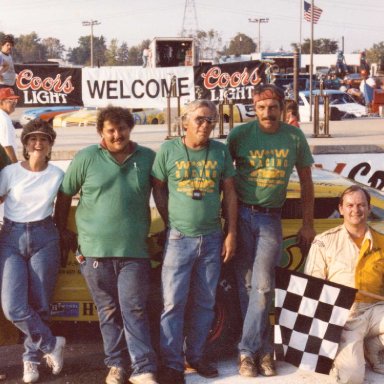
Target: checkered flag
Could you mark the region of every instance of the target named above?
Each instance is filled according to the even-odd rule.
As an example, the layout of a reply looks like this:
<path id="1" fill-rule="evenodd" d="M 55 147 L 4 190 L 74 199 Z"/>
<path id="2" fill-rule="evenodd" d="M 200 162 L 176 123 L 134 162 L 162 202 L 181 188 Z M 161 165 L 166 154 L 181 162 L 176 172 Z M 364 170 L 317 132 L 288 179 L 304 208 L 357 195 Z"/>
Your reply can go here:
<path id="1" fill-rule="evenodd" d="M 338 345 L 343 327 L 347 320 L 350 309 L 354 301 L 357 290 L 297 272 L 277 267 L 276 272 L 275 305 L 276 322 L 275 327 L 275 349 L 276 359 L 285 361 L 303 369 L 325 374 L 329 374 L 338 349 Z"/>

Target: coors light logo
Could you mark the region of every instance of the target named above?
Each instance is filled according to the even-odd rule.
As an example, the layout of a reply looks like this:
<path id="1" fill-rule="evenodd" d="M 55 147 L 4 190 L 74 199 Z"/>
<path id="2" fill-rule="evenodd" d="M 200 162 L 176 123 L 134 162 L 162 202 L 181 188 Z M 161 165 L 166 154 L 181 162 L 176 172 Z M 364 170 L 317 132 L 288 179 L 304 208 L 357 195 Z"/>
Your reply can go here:
<path id="1" fill-rule="evenodd" d="M 74 86 L 72 84 L 72 76 L 68 76 L 62 81 L 61 74 L 57 74 L 55 78 L 49 77 L 42 78 L 34 75 L 33 71 L 29 69 L 24 69 L 18 73 L 16 84 L 18 89 L 24 93 L 24 104 L 67 104 L 68 95 L 74 90 Z"/>
<path id="2" fill-rule="evenodd" d="M 263 80 L 259 75 L 259 68 L 257 67 L 250 72 L 246 66 L 242 72 L 236 71 L 230 73 L 226 72 L 222 72 L 221 67 L 215 66 L 210 68 L 207 72 L 201 74 L 201 76 L 204 80 L 203 82 L 204 88 L 210 91 L 212 101 L 222 101 L 224 98 L 236 100 L 252 99 L 252 91 L 255 85 L 259 84 Z"/>

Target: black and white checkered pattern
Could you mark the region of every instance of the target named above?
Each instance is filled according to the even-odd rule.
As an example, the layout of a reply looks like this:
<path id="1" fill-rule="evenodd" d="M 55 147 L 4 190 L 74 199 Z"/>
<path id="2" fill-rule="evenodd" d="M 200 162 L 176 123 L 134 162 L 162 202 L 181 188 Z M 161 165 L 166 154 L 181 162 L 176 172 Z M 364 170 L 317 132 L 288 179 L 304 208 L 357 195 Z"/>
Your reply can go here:
<path id="1" fill-rule="evenodd" d="M 275 351 L 277 360 L 284 360 L 300 368 L 325 374 L 329 374 L 334 359 L 336 355 L 342 330 L 348 317 L 349 311 L 354 301 L 357 290 L 300 273 L 277 267 L 276 272 L 275 305 L 276 322 L 275 327 Z"/>

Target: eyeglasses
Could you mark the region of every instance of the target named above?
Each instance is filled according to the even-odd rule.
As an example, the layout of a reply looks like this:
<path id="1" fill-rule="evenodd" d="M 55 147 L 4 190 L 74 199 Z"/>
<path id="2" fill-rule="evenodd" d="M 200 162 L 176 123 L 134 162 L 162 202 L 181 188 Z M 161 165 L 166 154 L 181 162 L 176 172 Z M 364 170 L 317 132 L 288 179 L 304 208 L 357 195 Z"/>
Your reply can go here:
<path id="1" fill-rule="evenodd" d="M 16 104 L 18 101 L 18 99 L 4 99 L 4 101 L 7 101 L 5 102 Z"/>
<path id="2" fill-rule="evenodd" d="M 210 125 L 215 124 L 217 121 L 217 119 L 212 117 L 199 116 L 194 119 L 194 122 L 199 126 L 203 124 L 205 122 Z"/>

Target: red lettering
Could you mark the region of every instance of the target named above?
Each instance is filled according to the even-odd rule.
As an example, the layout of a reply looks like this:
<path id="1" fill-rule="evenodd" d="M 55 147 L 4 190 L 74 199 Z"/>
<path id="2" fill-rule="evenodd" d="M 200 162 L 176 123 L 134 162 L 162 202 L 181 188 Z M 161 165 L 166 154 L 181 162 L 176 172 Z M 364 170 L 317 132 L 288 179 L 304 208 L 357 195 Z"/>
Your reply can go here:
<path id="1" fill-rule="evenodd" d="M 71 80 L 73 76 L 68 76 L 62 83 L 61 74 L 57 74 L 55 78 L 48 77 L 43 79 L 33 74 L 32 70 L 26 69 L 18 73 L 17 80 L 17 87 L 21 90 L 26 90 L 30 88 L 35 91 L 41 89 L 46 91 L 63 92 L 67 94 L 73 91 L 74 87 Z"/>
<path id="2" fill-rule="evenodd" d="M 256 85 L 260 83 L 261 79 L 258 74 L 259 68 L 255 68 L 250 74 L 247 67 L 244 68 L 242 73 L 238 72 L 234 72 L 232 75 L 226 72 L 222 73 L 220 67 L 211 67 L 207 72 L 202 74 L 204 81 L 204 87 L 210 90 L 216 88 L 216 87 L 221 88 L 242 86 L 251 85 Z"/>

